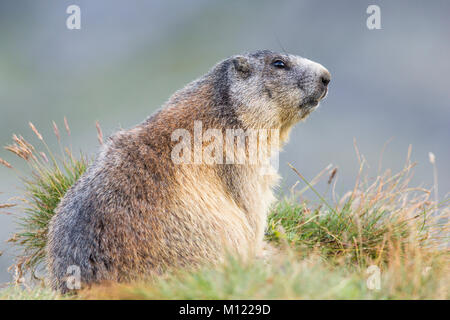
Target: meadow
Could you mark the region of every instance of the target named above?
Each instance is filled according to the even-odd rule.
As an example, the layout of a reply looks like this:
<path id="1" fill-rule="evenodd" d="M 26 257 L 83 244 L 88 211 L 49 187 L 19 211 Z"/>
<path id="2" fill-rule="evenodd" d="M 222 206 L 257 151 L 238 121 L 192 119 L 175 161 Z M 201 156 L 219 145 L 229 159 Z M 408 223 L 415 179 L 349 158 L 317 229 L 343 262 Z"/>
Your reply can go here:
<path id="1" fill-rule="evenodd" d="M 7 214 L 12 208 L 16 208 L 17 231 L 9 240 L 21 251 L 13 267 L 15 279 L 0 290 L 0 299 L 449 299 L 450 280 L 448 238 L 449 197 L 441 201 L 435 195 L 437 183 L 430 189 L 420 186 L 410 186 L 415 164 L 411 160 L 409 151 L 403 169 L 398 172 L 382 169 L 376 177 L 368 177 L 365 172 L 366 163 L 363 155 L 356 151 L 360 166 L 354 169 L 359 173 L 353 189 L 341 196 L 335 193 L 338 168 L 326 168 L 310 181 L 295 168 L 290 166 L 298 176 L 298 187 L 287 194 L 281 194 L 268 217 L 268 224 L 265 237 L 272 248 L 272 254 L 266 258 L 245 262 L 231 256 L 223 263 L 194 270 L 174 271 L 152 281 L 123 284 L 103 284 L 82 290 L 76 294 L 63 295 L 53 292 L 46 286 L 42 273 L 48 224 L 60 200 L 73 183 L 83 174 L 92 159 L 84 154 L 75 155 L 62 141 L 72 133 L 65 118 L 62 130 L 53 122 L 53 130 L 60 147 L 58 151 L 51 150 L 37 128 L 30 122 L 30 127 L 39 143 L 39 147 L 32 144 L 19 135 L 14 135 L 12 143 L 5 148 L 27 163 L 29 170 L 17 170 L 14 165 L 0 158 L 0 164 L 21 180 L 23 187 L 17 197 L 0 205 L 0 210 Z M 318 181 L 326 181 L 329 190 L 322 194 L 314 187 Z M 99 143 L 104 143 L 101 128 L 97 125 Z M 305 198 L 305 191 L 313 192 L 314 198 Z M 430 161 L 434 166 L 436 159 L 430 153 Z"/>

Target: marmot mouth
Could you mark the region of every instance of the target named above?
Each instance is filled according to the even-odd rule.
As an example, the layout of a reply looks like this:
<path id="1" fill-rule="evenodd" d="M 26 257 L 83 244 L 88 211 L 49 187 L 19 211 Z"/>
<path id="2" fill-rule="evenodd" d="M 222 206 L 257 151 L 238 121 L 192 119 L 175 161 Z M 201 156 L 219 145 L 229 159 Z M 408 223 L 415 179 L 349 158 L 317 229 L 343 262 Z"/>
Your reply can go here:
<path id="1" fill-rule="evenodd" d="M 303 101 L 300 107 L 312 108 L 318 106 L 318 105 L 322 99 L 324 99 L 327 95 L 328 89 L 327 91 L 327 87 L 318 97 L 316 96 L 309 97 Z"/>
<path id="2" fill-rule="evenodd" d="M 319 103 L 321 99 L 311 98 L 306 99 L 308 100 L 303 101 L 303 103 L 299 106 L 302 108 L 311 108 L 316 107 Z"/>

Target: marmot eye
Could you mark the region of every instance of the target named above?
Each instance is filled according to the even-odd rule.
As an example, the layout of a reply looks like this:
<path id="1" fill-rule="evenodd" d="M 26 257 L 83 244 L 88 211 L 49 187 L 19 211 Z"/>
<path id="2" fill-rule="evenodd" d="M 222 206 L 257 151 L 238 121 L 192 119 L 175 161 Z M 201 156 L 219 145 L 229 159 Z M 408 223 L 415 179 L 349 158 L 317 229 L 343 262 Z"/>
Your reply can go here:
<path id="1" fill-rule="evenodd" d="M 281 60 L 275 60 L 272 64 L 274 67 L 279 68 L 281 69 L 286 67 L 284 62 Z"/>

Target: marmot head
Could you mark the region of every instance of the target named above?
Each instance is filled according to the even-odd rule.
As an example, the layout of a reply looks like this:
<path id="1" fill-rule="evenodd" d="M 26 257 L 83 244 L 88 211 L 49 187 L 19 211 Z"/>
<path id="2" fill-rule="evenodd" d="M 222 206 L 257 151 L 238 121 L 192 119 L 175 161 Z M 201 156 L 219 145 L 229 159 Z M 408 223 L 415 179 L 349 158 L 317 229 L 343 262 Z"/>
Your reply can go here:
<path id="1" fill-rule="evenodd" d="M 265 50 L 242 55 L 233 56 L 226 60 L 228 67 L 229 96 L 235 108 L 238 115 L 243 123 L 250 127 L 269 128 L 287 128 L 304 118 L 312 111 L 327 94 L 328 83 L 330 82 L 330 74 L 326 68 L 319 64 L 304 58 L 295 55 L 285 54 Z"/>

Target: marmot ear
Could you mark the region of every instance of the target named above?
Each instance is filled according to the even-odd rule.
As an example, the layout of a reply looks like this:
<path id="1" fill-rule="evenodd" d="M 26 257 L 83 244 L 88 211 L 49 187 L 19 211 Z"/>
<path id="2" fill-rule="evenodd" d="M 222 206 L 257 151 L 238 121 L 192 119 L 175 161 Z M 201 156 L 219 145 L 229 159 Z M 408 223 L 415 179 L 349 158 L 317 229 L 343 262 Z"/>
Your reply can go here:
<path id="1" fill-rule="evenodd" d="M 246 58 L 242 56 L 238 56 L 233 59 L 233 64 L 237 72 L 241 74 L 245 78 L 249 76 L 251 72 L 251 68 L 249 62 Z"/>

